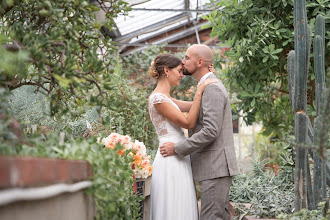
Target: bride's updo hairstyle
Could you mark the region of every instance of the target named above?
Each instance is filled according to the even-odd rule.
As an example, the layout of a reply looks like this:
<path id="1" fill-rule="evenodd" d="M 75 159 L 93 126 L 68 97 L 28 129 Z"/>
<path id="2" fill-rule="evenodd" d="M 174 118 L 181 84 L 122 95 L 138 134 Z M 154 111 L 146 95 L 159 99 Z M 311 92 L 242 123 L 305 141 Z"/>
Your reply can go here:
<path id="1" fill-rule="evenodd" d="M 160 78 L 164 73 L 164 68 L 167 67 L 170 69 L 174 68 L 178 66 L 182 63 L 180 59 L 173 55 L 169 54 L 160 54 L 162 55 L 158 55 L 152 62 L 148 72 L 150 76 L 156 79 Z"/>

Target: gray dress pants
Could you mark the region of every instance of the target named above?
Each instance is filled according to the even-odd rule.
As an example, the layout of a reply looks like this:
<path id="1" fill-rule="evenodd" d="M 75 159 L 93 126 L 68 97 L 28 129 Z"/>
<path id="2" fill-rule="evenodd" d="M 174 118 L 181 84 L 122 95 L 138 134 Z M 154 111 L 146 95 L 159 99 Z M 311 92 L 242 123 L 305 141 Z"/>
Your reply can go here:
<path id="1" fill-rule="evenodd" d="M 200 220 L 230 220 L 229 203 L 229 194 L 230 188 L 232 181 L 232 176 L 225 176 L 227 177 L 222 177 L 214 179 L 200 181 L 201 199 L 201 211 Z"/>

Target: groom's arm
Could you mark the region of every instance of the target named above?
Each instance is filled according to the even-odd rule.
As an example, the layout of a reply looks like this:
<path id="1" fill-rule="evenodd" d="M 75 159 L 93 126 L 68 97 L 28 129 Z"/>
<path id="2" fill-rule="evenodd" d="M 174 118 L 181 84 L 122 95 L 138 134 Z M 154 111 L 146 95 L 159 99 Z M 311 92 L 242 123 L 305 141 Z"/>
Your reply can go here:
<path id="1" fill-rule="evenodd" d="M 223 115 L 225 105 L 228 99 L 217 84 L 210 84 L 204 91 L 202 100 L 203 118 L 203 122 L 202 129 L 198 132 L 194 134 L 190 137 L 183 141 L 176 143 L 174 147 L 174 151 L 181 156 L 185 156 L 199 149 L 209 145 L 211 143 L 216 140 L 220 133 L 223 122 Z"/>

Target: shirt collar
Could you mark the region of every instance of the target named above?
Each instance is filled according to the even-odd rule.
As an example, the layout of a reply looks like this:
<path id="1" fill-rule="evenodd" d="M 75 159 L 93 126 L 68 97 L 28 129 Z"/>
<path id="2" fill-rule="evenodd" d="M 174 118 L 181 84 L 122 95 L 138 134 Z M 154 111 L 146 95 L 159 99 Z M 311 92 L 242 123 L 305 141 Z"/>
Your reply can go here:
<path id="1" fill-rule="evenodd" d="M 200 80 L 198 84 L 201 85 L 199 84 L 203 83 L 203 81 L 207 78 L 212 74 L 213 74 L 213 72 L 209 72 L 203 76 Z"/>

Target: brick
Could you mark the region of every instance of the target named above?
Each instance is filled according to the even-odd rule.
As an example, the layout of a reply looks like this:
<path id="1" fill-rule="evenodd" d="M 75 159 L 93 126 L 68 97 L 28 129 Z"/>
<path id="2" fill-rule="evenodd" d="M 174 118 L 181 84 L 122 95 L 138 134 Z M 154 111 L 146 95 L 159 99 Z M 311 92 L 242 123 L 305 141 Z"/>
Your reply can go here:
<path id="1" fill-rule="evenodd" d="M 6 157 L 0 156 L 0 188 L 17 187 L 27 187 L 41 185 L 49 185 L 58 182 L 63 182 L 68 183 L 75 182 L 87 179 L 93 175 L 93 171 L 91 166 L 87 161 L 79 160 L 69 160 L 46 158 L 20 157 Z"/>
<path id="2" fill-rule="evenodd" d="M 39 184 L 42 185 L 52 183 L 54 183 L 56 179 L 56 160 L 51 158 L 40 158 L 39 163 L 39 173 L 40 171 L 39 178 Z"/>
<path id="3" fill-rule="evenodd" d="M 56 161 L 56 182 L 70 182 L 70 160 L 66 160 L 58 159 Z"/>
<path id="4" fill-rule="evenodd" d="M 3 156 L 4 157 L 0 157 L 0 188 L 10 187 L 10 164 L 9 157 Z"/>
<path id="5" fill-rule="evenodd" d="M 80 180 L 84 180 L 87 179 L 87 163 L 88 165 L 87 161 L 80 161 L 79 164 L 80 162 L 81 169 Z"/>
<path id="6" fill-rule="evenodd" d="M 86 179 L 87 176 L 86 161 L 78 160 L 74 161 L 71 161 L 71 180 L 74 182 L 79 181 L 85 179 Z"/>
<path id="7" fill-rule="evenodd" d="M 25 157 L 14 157 L 11 159 L 10 178 L 11 186 L 16 187 L 23 187 L 27 186 L 38 185 L 39 175 L 39 158 Z"/>
<path id="8" fill-rule="evenodd" d="M 87 162 L 86 166 L 87 164 L 87 178 L 89 178 L 93 176 L 93 170 L 91 165 Z"/>

